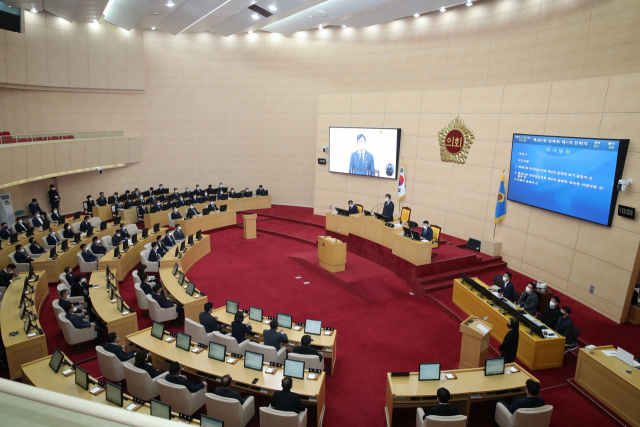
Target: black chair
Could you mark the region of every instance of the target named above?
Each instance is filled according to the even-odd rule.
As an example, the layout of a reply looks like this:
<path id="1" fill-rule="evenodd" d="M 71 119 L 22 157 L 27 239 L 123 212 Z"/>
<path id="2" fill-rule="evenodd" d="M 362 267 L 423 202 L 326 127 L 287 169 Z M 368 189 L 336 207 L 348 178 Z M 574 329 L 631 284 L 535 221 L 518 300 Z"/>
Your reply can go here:
<path id="1" fill-rule="evenodd" d="M 521 296 L 519 292 L 514 290 L 514 299 L 516 303 L 519 301 L 520 297 Z"/>
<path id="2" fill-rule="evenodd" d="M 573 351 L 579 349 L 579 346 L 577 342 L 577 339 L 581 332 L 578 328 L 574 326 L 570 334 L 568 334 L 566 338 L 565 349 L 566 349 L 564 353 L 570 352 L 574 354 Z"/>

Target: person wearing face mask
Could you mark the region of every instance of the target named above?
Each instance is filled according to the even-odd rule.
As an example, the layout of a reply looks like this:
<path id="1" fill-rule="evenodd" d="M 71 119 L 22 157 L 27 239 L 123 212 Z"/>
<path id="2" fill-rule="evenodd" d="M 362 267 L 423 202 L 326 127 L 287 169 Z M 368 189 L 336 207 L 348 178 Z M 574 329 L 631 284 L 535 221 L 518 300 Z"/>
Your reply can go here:
<path id="1" fill-rule="evenodd" d="M 160 257 L 164 256 L 167 252 L 167 249 L 162 241 L 163 240 L 163 236 L 158 235 L 156 238 L 156 242 L 158 246 L 157 249 L 158 253 Z"/>
<path id="2" fill-rule="evenodd" d="M 64 227 L 63 233 L 63 237 L 66 239 L 73 239 L 75 235 L 75 234 L 72 229 L 70 224 L 66 224 Z"/>
<path id="3" fill-rule="evenodd" d="M 49 197 L 49 202 L 51 206 L 52 210 L 59 210 L 59 204 L 61 199 L 56 189 L 55 185 L 50 185 L 50 189 L 48 193 Z"/>
<path id="4" fill-rule="evenodd" d="M 560 316 L 557 321 L 555 327 L 553 328 L 556 333 L 562 336 L 568 337 L 567 336 L 572 333 L 574 325 L 572 320 L 569 316 L 571 313 L 571 308 L 567 306 L 563 306 L 560 312 Z"/>
<path id="5" fill-rule="evenodd" d="M 44 224 L 44 223 L 40 215 L 41 214 L 37 212 L 32 220 L 33 227 L 38 228 L 38 227 L 42 227 Z"/>
<path id="6" fill-rule="evenodd" d="M 35 237 L 31 237 L 29 240 L 29 244 L 30 244 L 29 250 L 31 254 L 38 255 L 45 253 L 45 249 L 37 243 L 37 241 Z"/>
<path id="7" fill-rule="evenodd" d="M 71 302 L 69 299 L 70 294 L 68 289 L 64 289 L 59 292 L 60 298 L 58 301 L 59 306 L 66 312 L 69 312 L 69 308 L 73 307 L 72 313 L 77 316 L 88 319 L 89 317 L 86 309 L 82 308 L 81 303 L 75 302 Z"/>
<path id="8" fill-rule="evenodd" d="M 371 176 L 375 176 L 374 156 L 366 150 L 366 138 L 363 134 L 359 134 L 356 139 L 357 143 L 357 150 L 351 154 L 348 173 L 353 174 Z"/>
<path id="9" fill-rule="evenodd" d="M 107 198 L 104 196 L 104 192 L 100 192 L 99 197 L 97 200 L 98 207 L 99 206 L 104 206 L 108 204 Z"/>
<path id="10" fill-rule="evenodd" d="M 119 196 L 117 192 L 113 192 L 115 193 L 111 196 L 110 196 L 108 200 L 109 204 L 116 204 L 119 200 Z"/>
<path id="11" fill-rule="evenodd" d="M 235 188 L 231 188 L 228 194 L 229 199 L 230 198 L 234 198 L 236 197 L 236 193 L 234 189 Z"/>
<path id="12" fill-rule="evenodd" d="M 82 244 L 80 250 L 81 248 L 81 255 L 84 261 L 87 262 L 97 262 L 98 258 L 88 250 L 88 246 L 86 244 Z"/>
<path id="13" fill-rule="evenodd" d="M 385 200 L 382 215 L 390 220 L 394 219 L 393 218 L 394 208 L 394 204 L 391 200 L 391 198 L 390 194 L 386 194 L 385 196 Z"/>
<path id="14" fill-rule="evenodd" d="M 148 204 L 152 204 L 156 203 L 157 199 L 157 198 L 153 190 L 153 187 L 151 187 L 147 201 Z"/>
<path id="15" fill-rule="evenodd" d="M 421 232 L 421 236 L 420 236 L 422 240 L 431 241 L 433 240 L 433 230 L 430 226 L 429 221 L 424 220 L 426 221 L 423 221 L 423 227 Z"/>
<path id="16" fill-rule="evenodd" d="M 51 214 L 50 217 L 51 221 L 55 223 L 60 223 L 60 221 L 62 218 L 62 217 L 58 212 L 56 208 Z"/>
<path id="17" fill-rule="evenodd" d="M 178 199 L 180 198 L 180 194 L 177 188 L 174 188 L 173 195 L 174 195 L 174 199 Z"/>
<path id="18" fill-rule="evenodd" d="M 2 240 L 6 240 L 10 239 L 12 233 L 8 226 L 9 225 L 5 222 L 2 222 L 1 224 L 0 233 L 0 237 Z"/>
<path id="19" fill-rule="evenodd" d="M 162 205 L 160 201 L 159 200 L 156 204 L 151 207 L 151 213 L 154 213 L 162 211 Z"/>
<path id="20" fill-rule="evenodd" d="M 508 320 L 507 327 L 508 325 L 509 330 L 505 336 L 503 341 L 499 348 L 501 352 L 501 357 L 505 357 L 505 363 L 513 363 L 516 359 L 519 340 L 519 324 L 518 319 L 512 318 Z"/>
<path id="21" fill-rule="evenodd" d="M 114 236 L 112 237 L 112 241 L 111 245 L 113 246 L 117 246 L 124 240 L 122 236 L 121 237 L 121 232 L 118 228 L 118 230 L 116 230 Z"/>
<path id="22" fill-rule="evenodd" d="M 80 225 L 79 228 L 81 232 L 81 233 L 85 233 L 92 227 L 91 225 L 90 218 L 89 216 L 85 216 L 83 221 Z"/>
<path id="23" fill-rule="evenodd" d="M 510 301 L 515 303 L 515 290 L 514 286 L 511 282 L 512 273 L 508 272 L 504 272 L 503 279 L 504 285 L 502 289 L 498 290 L 498 292 L 503 294 L 503 298 L 505 298 Z"/>
<path id="24" fill-rule="evenodd" d="M 169 229 L 165 231 L 165 236 L 163 240 L 163 243 L 166 248 L 170 248 L 176 245 L 176 241 L 170 233 Z"/>
<path id="25" fill-rule="evenodd" d="M 175 307 L 178 317 L 172 322 L 177 325 L 183 324 L 179 319 L 183 316 L 184 312 L 183 307 L 175 304 L 166 298 L 162 292 L 162 286 L 159 282 L 153 287 L 153 291 L 152 298 L 158 303 L 161 308 L 168 308 Z"/>
<path id="26" fill-rule="evenodd" d="M 631 305 L 638 306 L 638 300 L 640 288 L 636 286 L 636 287 L 633 292 L 631 301 Z"/>
<path id="27" fill-rule="evenodd" d="M 174 207 L 173 211 L 171 214 L 171 219 L 174 220 L 181 219 L 182 217 L 180 213 L 178 211 L 177 207 Z"/>
<path id="28" fill-rule="evenodd" d="M 196 208 L 195 208 L 193 203 L 191 203 L 186 213 L 189 214 L 191 214 L 195 216 L 199 215 L 199 213 Z"/>
<path id="29" fill-rule="evenodd" d="M 159 262 L 163 255 L 164 254 L 159 251 L 160 247 L 158 242 L 153 242 L 151 245 L 151 249 L 148 256 L 148 260 L 151 262 Z M 158 238 L 162 238 L 159 235 Z"/>
<path id="30" fill-rule="evenodd" d="M 549 303 L 544 309 L 542 313 L 538 319 L 545 324 L 549 329 L 554 329 L 560 316 L 560 308 L 559 304 L 561 301 L 558 296 L 552 296 Z"/>
<path id="31" fill-rule="evenodd" d="M 148 214 L 148 210 L 146 205 L 145 207 L 142 203 L 143 203 L 142 201 L 140 205 L 138 208 L 138 216 L 142 217 L 146 214 Z"/>
<path id="32" fill-rule="evenodd" d="M 71 296 L 74 297 L 82 296 L 86 300 L 84 301 L 88 303 L 89 289 L 91 286 L 88 282 L 86 278 L 83 274 L 76 274 L 72 277 L 74 278 L 73 282 L 70 282 L 71 292 Z M 88 305 L 88 310 L 91 307 Z"/>
<path id="33" fill-rule="evenodd" d="M 19 233 L 26 233 L 27 229 L 27 227 L 23 224 L 23 220 L 22 219 L 18 219 L 16 224 L 14 226 L 16 232 Z"/>
<path id="34" fill-rule="evenodd" d="M 359 214 L 359 212 L 358 207 L 354 204 L 352 200 L 349 200 L 348 203 L 348 213 L 351 214 Z"/>
<path id="35" fill-rule="evenodd" d="M 141 290 L 146 294 L 144 295 L 150 295 L 153 293 L 152 288 L 150 282 L 149 284 L 148 276 L 146 273 L 142 273 L 142 275 L 139 275 L 140 281 L 141 281 L 140 286 Z M 152 248 L 153 248 L 155 244 L 156 243 L 152 244 Z"/>
<path id="36" fill-rule="evenodd" d="M 184 197 L 189 198 L 191 196 L 191 192 L 188 186 L 187 188 L 186 186 L 185 191 L 183 194 Z"/>
<path id="37" fill-rule="evenodd" d="M 203 194 L 203 190 L 201 188 L 199 184 L 196 184 L 195 194 L 199 197 Z"/>
<path id="38" fill-rule="evenodd" d="M 127 198 L 124 203 L 124 209 L 130 209 L 133 205 L 132 201 L 128 198 Z"/>
<path id="39" fill-rule="evenodd" d="M 115 332 L 108 333 L 107 340 L 103 347 L 106 351 L 110 352 L 116 355 L 119 360 L 123 362 L 131 359 L 135 358 L 136 351 L 126 352 L 126 347 L 119 345 L 119 338 Z"/>
<path id="40" fill-rule="evenodd" d="M 263 196 L 265 192 L 262 185 L 259 185 L 259 187 L 256 191 L 256 196 Z"/>
<path id="41" fill-rule="evenodd" d="M 39 206 L 38 202 L 37 204 L 37 199 L 33 198 L 31 203 L 29 205 L 29 210 L 31 213 L 33 217 L 35 217 L 37 213 L 44 217 L 46 215 Z"/>
<path id="42" fill-rule="evenodd" d="M 181 231 L 181 226 L 179 225 L 177 225 L 172 235 L 175 240 L 178 241 L 184 240 L 186 238 L 185 234 Z"/>
<path id="43" fill-rule="evenodd" d="M 114 206 L 115 206 L 116 211 L 125 209 L 125 207 L 123 203 L 119 201 L 117 201 Z"/>
<path id="44" fill-rule="evenodd" d="M 13 272 L 17 268 L 15 264 L 9 263 L 6 268 L 0 271 L 0 287 L 4 287 L 6 289 L 18 275 Z"/>
<path id="45" fill-rule="evenodd" d="M 164 189 L 163 184 L 159 184 L 158 189 L 157 191 L 156 189 L 156 194 L 159 195 L 164 193 Z"/>
<path id="46" fill-rule="evenodd" d="M 54 247 L 60 244 L 60 240 L 56 234 L 54 229 L 49 229 L 49 234 L 46 238 L 47 245 Z"/>
<path id="47" fill-rule="evenodd" d="M 96 204 L 93 200 L 92 196 L 90 195 L 89 195 L 85 198 L 87 198 L 87 209 L 90 210 L 95 206 L 96 206 Z"/>
<path id="48" fill-rule="evenodd" d="M 217 200 L 222 200 L 223 196 L 224 193 L 223 193 L 222 189 L 219 189 L 217 192 L 217 197 L 216 195 Z M 235 193 L 234 194 L 235 196 Z"/>
<path id="49" fill-rule="evenodd" d="M 134 191 L 135 198 L 139 198 L 141 193 L 140 192 L 138 188 L 135 188 Z"/>
<path id="50" fill-rule="evenodd" d="M 96 337 L 95 342 L 98 343 L 101 335 L 101 330 L 100 326 L 97 326 L 95 322 L 86 322 L 78 316 L 73 313 L 74 307 L 69 305 L 65 318 L 70 321 L 71 324 L 77 329 L 81 329 L 86 328 L 93 327 L 96 332 Z"/>
<path id="51" fill-rule="evenodd" d="M 207 191 L 205 191 L 200 199 L 200 203 L 210 202 L 210 198 Z"/>
<path id="52" fill-rule="evenodd" d="M 98 255 L 102 256 L 106 254 L 107 253 L 107 249 L 103 246 L 98 236 L 94 236 L 92 240 L 91 251 L 94 255 L 98 256 Z"/>
<path id="53" fill-rule="evenodd" d="M 175 200 L 174 201 L 173 206 L 177 208 L 177 207 L 181 207 L 185 205 L 185 202 L 183 196 L 179 196 L 179 198 Z"/>
<path id="54" fill-rule="evenodd" d="M 533 290 L 534 284 L 529 283 L 524 291 L 521 296 L 518 302 L 518 306 L 522 307 L 524 311 L 531 315 L 535 317 L 536 313 L 536 309 L 538 304 L 538 299 L 537 295 Z"/>
<path id="55" fill-rule="evenodd" d="M 28 255 L 27 255 L 25 250 L 23 246 L 20 244 L 16 244 L 15 249 L 14 258 L 17 263 L 28 263 L 31 268 L 31 266 L 32 258 Z"/>
<path id="56" fill-rule="evenodd" d="M 215 212 L 219 209 L 218 208 L 215 204 L 213 200 L 211 200 L 209 204 L 206 208 L 209 209 L 209 212 Z"/>
<path id="57" fill-rule="evenodd" d="M 130 239 L 131 237 L 131 236 L 128 231 L 127 232 L 126 225 L 123 223 L 121 223 L 120 226 L 120 230 L 121 234 L 120 234 L 123 239 Z"/>

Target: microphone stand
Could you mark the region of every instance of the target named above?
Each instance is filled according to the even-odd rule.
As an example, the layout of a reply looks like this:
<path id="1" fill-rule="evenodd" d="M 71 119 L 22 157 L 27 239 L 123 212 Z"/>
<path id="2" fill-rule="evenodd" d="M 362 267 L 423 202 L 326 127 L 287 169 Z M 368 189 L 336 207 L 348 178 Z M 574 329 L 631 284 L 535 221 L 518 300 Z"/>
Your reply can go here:
<path id="1" fill-rule="evenodd" d="M 378 204 L 379 205 L 374 206 L 374 208 L 370 210 L 372 211 L 377 208 L 381 205 L 385 203 L 386 202 L 382 202 Z M 379 210 L 379 208 L 377 212 L 376 210 L 376 213 L 380 213 L 378 212 Z"/>

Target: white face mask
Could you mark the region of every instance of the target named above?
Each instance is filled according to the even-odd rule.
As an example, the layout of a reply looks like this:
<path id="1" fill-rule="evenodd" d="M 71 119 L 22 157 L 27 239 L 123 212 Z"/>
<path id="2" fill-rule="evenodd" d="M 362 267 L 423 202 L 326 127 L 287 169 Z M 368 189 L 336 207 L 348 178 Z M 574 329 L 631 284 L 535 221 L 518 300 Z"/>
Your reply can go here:
<path id="1" fill-rule="evenodd" d="M 181 229 L 181 227 L 178 227 L 177 230 L 180 231 Z"/>
<path id="2" fill-rule="evenodd" d="M 55 236 L 55 232 L 49 234 L 52 236 Z"/>
<path id="3" fill-rule="evenodd" d="M 198 191 L 200 188 L 201 187 L 197 187 Z"/>
<path id="4" fill-rule="evenodd" d="M 36 214 L 35 218 L 39 218 L 41 216 L 37 215 Z"/>
<path id="5" fill-rule="evenodd" d="M 57 188 L 53 187 L 52 186 L 52 190 L 55 190 Z"/>
<path id="6" fill-rule="evenodd" d="M 553 301 L 549 301 L 551 302 L 549 304 L 551 308 L 554 308 L 556 305 L 557 304 Z"/>
<path id="7" fill-rule="evenodd" d="M 91 198 L 88 200 L 92 201 L 94 199 Z"/>
<path id="8" fill-rule="evenodd" d="M 18 220 L 18 224 L 22 224 L 22 223 L 21 219 L 19 222 Z"/>
<path id="9" fill-rule="evenodd" d="M 76 312 L 77 311 L 77 307 L 74 306 L 73 311 Z"/>
<path id="10" fill-rule="evenodd" d="M 507 276 L 503 276 L 503 280 L 505 283 L 508 282 L 508 277 Z"/>
<path id="11" fill-rule="evenodd" d="M 529 295 L 532 291 L 532 289 L 531 288 L 527 288 L 526 291 Z"/>
<path id="12" fill-rule="evenodd" d="M 384 199 L 387 201 L 385 202 L 389 202 L 389 199 L 388 198 Z"/>
<path id="13" fill-rule="evenodd" d="M 53 213 L 56 214 L 57 212 L 57 210 L 54 210 Z"/>

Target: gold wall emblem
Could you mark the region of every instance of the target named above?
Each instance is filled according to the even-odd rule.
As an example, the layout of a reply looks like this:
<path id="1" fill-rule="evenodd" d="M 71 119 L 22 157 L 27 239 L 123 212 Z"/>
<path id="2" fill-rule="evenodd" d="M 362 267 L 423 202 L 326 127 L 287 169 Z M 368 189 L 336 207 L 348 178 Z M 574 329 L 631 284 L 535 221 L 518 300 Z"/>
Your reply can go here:
<path id="1" fill-rule="evenodd" d="M 462 119 L 458 116 L 439 132 L 438 137 L 440 147 L 441 161 L 455 162 L 465 164 L 470 148 L 475 138 L 474 132 L 468 128 Z"/>

